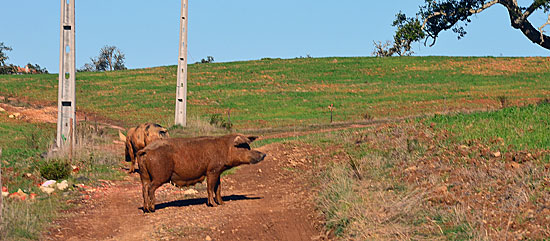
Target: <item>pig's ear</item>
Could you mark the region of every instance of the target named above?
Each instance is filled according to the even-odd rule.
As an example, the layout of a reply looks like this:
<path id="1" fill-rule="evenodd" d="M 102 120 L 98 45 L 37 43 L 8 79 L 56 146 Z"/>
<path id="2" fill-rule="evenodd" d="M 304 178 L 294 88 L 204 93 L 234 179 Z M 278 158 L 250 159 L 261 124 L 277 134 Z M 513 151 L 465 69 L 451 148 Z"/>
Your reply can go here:
<path id="1" fill-rule="evenodd" d="M 248 138 L 250 141 L 251 142 L 256 141 L 254 140 L 258 139 L 258 136 L 248 136 Z"/>
<path id="2" fill-rule="evenodd" d="M 234 140 L 234 145 L 237 146 L 242 144 L 246 144 L 250 142 L 250 141 L 247 140 L 247 138 L 243 138 L 245 137 L 238 135 L 240 136 L 236 136 Z"/>

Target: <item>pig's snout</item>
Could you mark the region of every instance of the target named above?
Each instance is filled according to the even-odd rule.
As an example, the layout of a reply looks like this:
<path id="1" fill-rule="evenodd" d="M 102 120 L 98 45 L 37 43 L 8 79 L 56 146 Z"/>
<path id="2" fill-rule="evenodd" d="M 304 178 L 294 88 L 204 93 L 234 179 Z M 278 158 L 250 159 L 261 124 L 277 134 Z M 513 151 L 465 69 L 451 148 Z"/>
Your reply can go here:
<path id="1" fill-rule="evenodd" d="M 257 154 L 258 154 L 256 158 L 252 158 L 254 159 L 251 161 L 251 164 L 255 164 L 262 161 L 266 156 L 266 154 L 265 153 L 257 152 Z"/>

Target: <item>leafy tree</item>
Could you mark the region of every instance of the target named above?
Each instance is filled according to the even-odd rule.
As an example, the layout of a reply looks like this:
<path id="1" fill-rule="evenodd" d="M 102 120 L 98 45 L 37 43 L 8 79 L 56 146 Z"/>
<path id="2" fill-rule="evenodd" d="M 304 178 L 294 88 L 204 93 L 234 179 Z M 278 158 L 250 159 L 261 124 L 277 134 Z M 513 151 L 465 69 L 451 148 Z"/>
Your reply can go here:
<path id="1" fill-rule="evenodd" d="M 125 58 L 125 54 L 121 50 L 114 46 L 107 46 L 107 45 L 101 48 L 99 56 L 95 58 L 90 58 L 91 62 L 84 65 L 79 71 L 104 71 L 123 70 L 127 69 L 124 62 Z"/>
<path id="2" fill-rule="evenodd" d="M 213 63 L 214 61 L 214 57 L 212 56 L 207 56 L 207 57 L 206 59 L 202 58 L 200 62 L 197 63 Z"/>
<path id="3" fill-rule="evenodd" d="M 37 64 L 34 65 L 30 63 L 29 63 L 25 66 L 29 66 L 28 67 L 31 71 L 31 73 L 40 73 L 38 74 L 44 73 L 48 73 L 47 69 L 46 68 L 42 68 Z"/>
<path id="4" fill-rule="evenodd" d="M 6 53 L 7 51 L 11 51 L 12 49 L 11 47 L 5 46 L 3 42 L 0 42 L 0 66 L 5 66 L 6 64 L 5 60 L 9 59 L 9 58 Z"/>
<path id="5" fill-rule="evenodd" d="M 5 61 L 9 59 L 6 52 L 10 51 L 13 49 L 11 47 L 5 46 L 3 42 L 0 42 L 0 74 L 9 74 L 13 73 L 13 67 L 12 65 L 8 65 Z"/>
<path id="6" fill-rule="evenodd" d="M 459 39 L 466 35 L 465 26 L 471 22 L 471 16 L 480 13 L 489 8 L 499 4 L 503 6 L 507 9 L 512 28 L 518 29 L 530 40 L 534 43 L 542 47 L 550 50 L 550 37 L 545 34 L 544 28 L 550 24 L 550 14 L 547 21 L 537 28 L 527 19 L 536 11 L 542 11 L 547 15 L 550 10 L 550 0 L 531 0 L 530 6 L 518 6 L 518 0 L 425 0 L 424 4 L 420 6 L 420 10 L 415 17 L 409 18 L 401 12 L 396 15 L 396 19 L 393 24 L 397 29 L 394 38 L 393 46 L 384 48 L 384 45 L 375 43 L 375 55 L 380 56 L 390 56 L 396 54 L 400 55 L 412 53 L 410 45 L 414 42 L 424 39 L 425 46 L 431 40 L 430 46 L 434 45 L 439 35 L 442 31 L 451 30 L 457 34 Z"/>

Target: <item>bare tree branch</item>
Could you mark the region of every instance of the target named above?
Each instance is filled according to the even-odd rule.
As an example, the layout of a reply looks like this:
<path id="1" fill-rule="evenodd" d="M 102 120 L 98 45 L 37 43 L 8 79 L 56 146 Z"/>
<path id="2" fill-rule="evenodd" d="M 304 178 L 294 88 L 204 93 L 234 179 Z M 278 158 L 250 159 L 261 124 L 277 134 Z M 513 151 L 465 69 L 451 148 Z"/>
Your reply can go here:
<path id="1" fill-rule="evenodd" d="M 442 16 L 447 16 L 447 14 L 443 12 L 436 12 L 424 19 L 423 24 L 421 28 L 422 31 L 424 31 L 428 21 L 432 18 L 437 16 L 444 15 Z"/>
<path id="2" fill-rule="evenodd" d="M 500 0 L 494 0 L 492 1 L 491 1 L 487 3 L 480 8 L 476 10 L 477 9 L 470 9 L 469 12 L 473 14 L 481 13 L 481 12 L 490 7 L 500 2 L 498 1 Z"/>
<path id="3" fill-rule="evenodd" d="M 540 33 L 541 43 L 544 43 L 544 32 L 543 28 L 547 26 L 548 25 L 550 25 L 550 16 L 549 14 L 548 19 L 542 26 L 538 28 Z"/>

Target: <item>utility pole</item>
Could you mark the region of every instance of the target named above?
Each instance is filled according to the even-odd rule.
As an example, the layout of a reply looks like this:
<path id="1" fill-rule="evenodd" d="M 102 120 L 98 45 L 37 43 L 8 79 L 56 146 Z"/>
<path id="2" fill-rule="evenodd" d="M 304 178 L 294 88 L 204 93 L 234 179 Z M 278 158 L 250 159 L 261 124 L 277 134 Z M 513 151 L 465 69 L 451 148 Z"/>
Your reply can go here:
<path id="1" fill-rule="evenodd" d="M 177 75 L 177 90 L 176 99 L 175 122 L 176 125 L 186 126 L 187 88 L 187 44 L 188 10 L 188 0 L 182 0 L 181 7 L 180 30 L 179 53 Z"/>
<path id="2" fill-rule="evenodd" d="M 75 84 L 75 0 L 61 0 L 60 35 L 60 53 L 58 91 L 58 109 L 57 132 L 56 144 L 58 148 L 62 148 L 67 143 L 73 146 L 75 141 L 75 130 L 71 130 L 76 127 Z"/>

